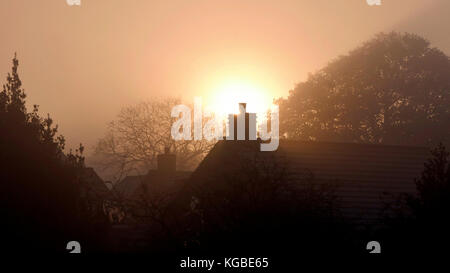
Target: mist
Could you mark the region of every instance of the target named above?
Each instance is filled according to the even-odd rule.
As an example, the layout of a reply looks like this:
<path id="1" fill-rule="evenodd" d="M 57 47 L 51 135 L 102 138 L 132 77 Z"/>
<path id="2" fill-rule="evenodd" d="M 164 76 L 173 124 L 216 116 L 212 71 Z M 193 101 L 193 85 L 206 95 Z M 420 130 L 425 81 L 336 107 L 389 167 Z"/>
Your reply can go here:
<path id="1" fill-rule="evenodd" d="M 0 32 L 3 38 L 0 53 L 0 77 L 5 78 L 15 51 L 21 62 L 19 70 L 30 103 L 40 105 L 41 113 L 50 113 L 59 125 L 59 131 L 67 138 L 67 148 L 73 148 L 82 142 L 86 147 L 88 156 L 98 139 L 102 137 L 109 122 L 114 119 L 122 107 L 155 97 L 174 96 L 190 101 L 196 96 L 206 96 L 229 78 L 240 78 L 266 87 L 272 98 L 285 97 L 295 84 L 306 79 L 308 73 L 316 71 L 338 56 L 347 52 L 380 31 L 407 31 L 422 35 L 446 53 L 450 52 L 450 41 L 445 28 L 450 23 L 447 15 L 450 5 L 447 1 L 387 0 L 380 6 L 368 6 L 364 0 L 340 1 L 153 1 L 124 1 L 82 0 L 81 6 L 70 6 L 63 0 L 39 1 L 8 0 L 0 2 Z"/>

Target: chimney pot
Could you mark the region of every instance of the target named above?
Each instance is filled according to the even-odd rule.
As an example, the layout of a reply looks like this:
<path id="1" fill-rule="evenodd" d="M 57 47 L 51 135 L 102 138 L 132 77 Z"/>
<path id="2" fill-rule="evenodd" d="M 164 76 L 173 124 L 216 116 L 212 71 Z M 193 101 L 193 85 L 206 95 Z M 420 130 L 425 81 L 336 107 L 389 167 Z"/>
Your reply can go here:
<path id="1" fill-rule="evenodd" d="M 246 113 L 246 103 L 239 103 L 239 112 L 242 113 Z"/>

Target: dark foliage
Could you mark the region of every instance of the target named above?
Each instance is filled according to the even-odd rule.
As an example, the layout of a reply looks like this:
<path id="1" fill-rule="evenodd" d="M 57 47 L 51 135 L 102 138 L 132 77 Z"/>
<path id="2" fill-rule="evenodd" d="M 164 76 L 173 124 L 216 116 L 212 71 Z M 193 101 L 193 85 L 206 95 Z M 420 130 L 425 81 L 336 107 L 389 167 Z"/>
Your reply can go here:
<path id="1" fill-rule="evenodd" d="M 234 157 L 234 168 L 225 168 L 228 172 L 215 171 L 210 173 L 209 179 L 203 182 L 203 187 L 195 188 L 191 206 L 191 216 L 197 216 L 197 221 L 191 221 L 189 228 L 191 235 L 190 240 L 187 245 L 189 249 L 203 252 L 210 251 L 221 253 L 263 253 L 275 255 L 290 255 L 294 250 L 296 254 L 307 254 L 332 253 L 338 248 L 342 251 L 354 251 L 349 235 L 350 231 L 343 220 L 339 218 L 336 201 L 333 189 L 330 185 L 319 185 L 312 174 L 307 169 L 301 179 L 289 180 L 287 163 L 273 157 L 257 153 L 249 157 Z"/>
<path id="2" fill-rule="evenodd" d="M 38 106 L 35 105 L 32 112 L 27 112 L 25 100 L 26 96 L 17 71 L 19 62 L 14 56 L 12 71 L 7 77 L 7 81 L 0 93 L 0 212 L 2 220 L 1 230 L 3 235 L 2 247 L 13 253 L 17 251 L 28 253 L 38 250 L 42 253 L 51 252 L 66 252 L 66 245 L 68 241 L 75 240 L 84 241 L 86 249 L 90 248 L 89 241 L 90 232 L 96 227 L 86 227 L 89 223 L 84 207 L 85 202 L 80 198 L 80 188 L 79 174 L 83 167 L 82 146 L 75 153 L 63 154 L 64 138 L 57 135 L 57 128 L 50 117 L 42 118 L 38 113 Z"/>
<path id="3" fill-rule="evenodd" d="M 147 248 L 142 251 L 158 252 L 165 251 L 194 255 L 198 254 L 207 255 L 236 255 L 255 254 L 275 255 L 308 254 L 361 253 L 365 248 L 356 245 L 357 236 L 351 233 L 355 230 L 339 215 L 333 186 L 316 183 L 313 174 L 306 169 L 301 178 L 289 179 L 288 163 L 270 153 L 255 152 L 252 148 L 259 147 L 248 143 L 219 143 L 213 153 L 218 153 L 213 159 L 203 162 L 181 189 L 180 193 L 171 198 L 172 202 L 161 202 L 159 198 L 147 194 L 146 205 L 133 210 L 147 212 L 149 228 L 146 238 L 142 238 Z"/>
<path id="4" fill-rule="evenodd" d="M 420 178 L 416 180 L 417 191 L 418 195 L 407 195 L 401 196 L 397 202 L 388 208 L 384 218 L 386 226 L 380 230 L 380 234 L 384 239 L 390 250 L 390 254 L 400 255 L 411 254 L 425 254 L 429 255 L 442 254 L 448 252 L 447 248 L 450 242 L 450 237 L 449 233 L 450 225 L 450 171 L 449 154 L 443 144 L 439 144 L 431 153 L 432 157 L 425 163 L 423 172 Z"/>

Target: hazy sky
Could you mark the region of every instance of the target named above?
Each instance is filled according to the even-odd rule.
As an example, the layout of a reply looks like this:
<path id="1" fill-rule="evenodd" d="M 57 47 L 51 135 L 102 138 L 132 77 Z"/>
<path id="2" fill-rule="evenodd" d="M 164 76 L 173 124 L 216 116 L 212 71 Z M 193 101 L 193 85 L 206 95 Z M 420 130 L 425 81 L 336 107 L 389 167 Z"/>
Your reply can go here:
<path id="1" fill-rule="evenodd" d="M 0 0 L 0 79 L 2 83 L 10 70 L 13 53 L 17 52 L 20 63 L 20 74 L 30 103 L 39 104 L 42 114 L 49 112 L 57 122 L 71 147 L 82 141 L 89 149 L 103 134 L 108 122 L 113 119 L 121 107 L 157 96 L 179 96 L 192 101 L 193 96 L 214 97 L 226 84 L 240 82 L 263 89 L 267 98 L 286 96 L 295 83 L 304 80 L 309 72 L 313 72 L 325 65 L 328 61 L 346 52 L 381 31 L 407 31 L 422 35 L 444 51 L 450 54 L 450 0 L 382 0 L 382 6 L 368 6 L 365 0 L 271 0 L 207 0 L 203 1 L 185 0 L 180 1 L 170 0 L 155 1 L 147 0 L 81 0 L 81 6 L 68 6 L 65 0 Z"/>

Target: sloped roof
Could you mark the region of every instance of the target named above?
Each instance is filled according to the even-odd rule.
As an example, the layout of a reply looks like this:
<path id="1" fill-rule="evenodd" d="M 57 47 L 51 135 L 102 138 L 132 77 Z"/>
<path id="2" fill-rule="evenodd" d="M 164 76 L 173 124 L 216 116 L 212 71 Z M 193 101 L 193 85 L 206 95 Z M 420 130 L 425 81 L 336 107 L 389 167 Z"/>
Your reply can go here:
<path id="1" fill-rule="evenodd" d="M 127 176 L 122 180 L 118 183 L 114 185 L 113 189 L 125 197 L 128 197 L 132 195 L 139 187 L 143 182 L 144 176 L 139 175 L 135 175 L 133 176 Z"/>
<path id="2" fill-rule="evenodd" d="M 151 170 L 145 175 L 128 176 L 114 186 L 114 190 L 115 190 L 126 198 L 132 198 L 138 195 L 140 190 L 140 186 L 145 185 L 151 190 L 172 187 L 178 182 L 189 177 L 192 172 L 184 171 L 177 171 L 173 173 L 169 173 L 163 172 L 156 170 Z"/>
<path id="3" fill-rule="evenodd" d="M 418 178 L 429 155 L 429 149 L 424 147 L 396 146 L 368 144 L 339 143 L 284 141 L 280 143 L 279 151 L 285 154 L 291 167 L 290 179 L 295 179 L 298 168 L 306 168 L 313 172 L 317 181 L 321 182 L 330 181 L 335 181 L 338 185 L 336 193 L 340 200 L 340 207 L 343 214 L 356 220 L 368 221 L 376 219 L 384 203 L 393 200 L 385 193 L 394 194 L 405 193 L 416 194 L 414 179 Z"/>
<path id="4" fill-rule="evenodd" d="M 237 161 L 237 157 L 247 156 L 249 152 L 255 151 L 263 155 L 274 155 L 280 158 L 284 158 L 288 165 L 287 172 L 288 179 L 295 181 L 304 175 L 306 170 L 310 170 L 314 175 L 316 183 L 333 183 L 337 185 L 336 194 L 340 202 L 340 209 L 343 215 L 354 220 L 369 221 L 376 219 L 384 203 L 390 201 L 386 193 L 396 194 L 401 193 L 408 193 L 412 194 L 416 193 L 414 178 L 418 177 L 423 169 L 424 163 L 429 156 L 429 150 L 424 147 L 396 146 L 372 144 L 340 143 L 314 142 L 285 140 L 281 140 L 278 150 L 274 152 L 259 152 L 259 143 L 255 141 L 219 141 L 210 152 L 192 175 L 190 181 L 190 187 L 200 186 L 202 176 L 211 174 L 211 172 L 225 174 L 233 165 L 233 161 Z M 185 196 L 179 198 L 190 198 Z"/>
<path id="5" fill-rule="evenodd" d="M 104 182 L 98 175 L 93 168 L 89 167 L 85 167 L 87 168 L 83 168 L 81 174 L 81 178 L 85 183 L 88 192 L 95 197 L 105 198 L 109 197 L 110 193 L 110 191 Z"/>

